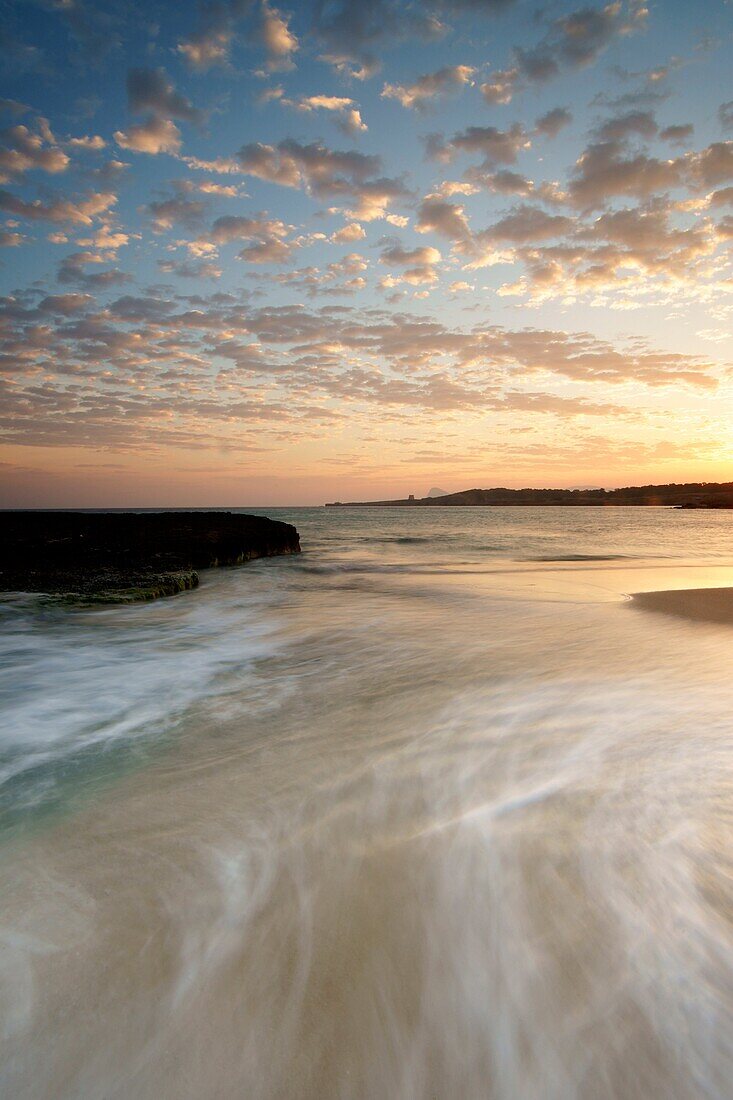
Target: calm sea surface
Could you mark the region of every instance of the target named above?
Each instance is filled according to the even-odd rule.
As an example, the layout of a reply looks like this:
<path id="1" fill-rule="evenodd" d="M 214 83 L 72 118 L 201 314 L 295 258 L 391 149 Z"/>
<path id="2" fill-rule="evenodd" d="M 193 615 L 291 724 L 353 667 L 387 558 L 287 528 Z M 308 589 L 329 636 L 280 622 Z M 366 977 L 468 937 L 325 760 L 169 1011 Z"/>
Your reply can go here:
<path id="1" fill-rule="evenodd" d="M 634 608 L 627 594 L 645 590 L 733 585 L 733 513 L 638 509 L 432 509 L 268 510 L 299 527 L 304 554 L 206 573 L 197 592 L 146 605 L 68 612 L 39 597 L 6 597 L 0 610 L 0 1094 L 19 1100 L 245 1100 L 662 1100 L 730 1099 L 733 1065 L 733 626 L 697 623 Z"/>

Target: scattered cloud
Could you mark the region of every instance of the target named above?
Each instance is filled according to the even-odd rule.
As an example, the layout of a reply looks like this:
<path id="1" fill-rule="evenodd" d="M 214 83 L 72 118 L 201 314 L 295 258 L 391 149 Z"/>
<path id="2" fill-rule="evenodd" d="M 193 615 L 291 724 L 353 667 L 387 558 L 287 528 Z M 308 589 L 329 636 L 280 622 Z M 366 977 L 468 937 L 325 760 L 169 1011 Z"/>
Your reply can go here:
<path id="1" fill-rule="evenodd" d="M 559 107 L 555 107 L 547 112 L 536 120 L 535 125 L 535 133 L 550 138 L 554 138 L 567 126 L 571 123 L 573 117 L 571 113 L 567 108 Z"/>
<path id="2" fill-rule="evenodd" d="M 652 112 L 635 110 L 607 120 L 596 129 L 595 136 L 599 142 L 619 142 L 633 136 L 637 136 L 649 139 L 655 136 L 658 128 Z"/>
<path id="3" fill-rule="evenodd" d="M 176 197 L 148 203 L 147 211 L 154 229 L 158 232 L 170 229 L 179 223 L 189 227 L 194 227 L 201 222 L 205 209 L 205 204 L 201 201 Z"/>
<path id="4" fill-rule="evenodd" d="M 383 98 L 396 99 L 404 108 L 423 110 L 435 99 L 442 97 L 471 83 L 475 70 L 472 66 L 456 65 L 442 68 L 434 72 L 420 76 L 412 84 L 385 84 L 381 94 Z"/>
<path id="5" fill-rule="evenodd" d="M 725 130 L 729 130 L 733 129 L 733 100 L 721 104 L 718 110 L 718 118 L 721 125 Z"/>
<path id="6" fill-rule="evenodd" d="M 436 282 L 439 277 L 435 266 L 441 261 L 441 253 L 435 248 L 427 246 L 405 249 L 398 243 L 392 243 L 380 254 L 380 262 L 390 267 L 403 269 L 398 276 L 398 280 L 414 285 L 428 284 Z M 393 286 L 396 278 L 392 276 L 382 283 L 388 287 Z"/>
<path id="7" fill-rule="evenodd" d="M 686 72 L 721 88 L 722 53 L 689 45 L 662 5 L 616 0 L 523 8 L 509 0 L 306 0 L 201 0 L 197 10 L 92 11 L 84 0 L 42 0 L 13 14 L 21 37 L 3 39 L 9 98 L 0 101 L 0 242 L 6 286 L 0 305 L 0 425 L 7 443 L 122 450 L 241 448 L 247 454 L 351 429 L 408 423 L 431 435 L 470 424 L 478 455 L 482 436 L 503 422 L 527 442 L 526 463 L 542 461 L 570 424 L 574 443 L 563 453 L 574 462 L 579 438 L 624 461 L 668 411 L 690 425 L 719 423 L 732 380 L 726 339 L 733 316 L 733 107 L 715 98 L 705 111 L 687 89 Z M 618 447 L 591 433 L 590 417 L 614 426 Z M 651 442 L 644 454 L 664 462 L 674 451 Z M 594 336 L 595 319 L 614 339 Z M 700 10 L 700 27 L 716 23 Z M 648 51 L 643 67 L 630 59 Z"/>
<path id="8" fill-rule="evenodd" d="M 107 212 L 117 201 L 116 195 L 111 193 L 101 193 L 77 200 L 57 199 L 47 203 L 37 200 L 28 202 L 6 191 L 0 190 L 0 210 L 30 221 L 45 221 L 85 226 L 92 225 L 96 217 Z"/>
<path id="9" fill-rule="evenodd" d="M 383 217 L 391 201 L 406 196 L 408 190 L 401 181 L 380 176 L 382 158 L 353 151 L 334 151 L 319 142 L 303 144 L 289 137 L 274 146 L 258 143 L 242 146 L 236 157 L 240 171 L 259 179 L 292 188 L 303 188 L 316 198 L 340 201 L 347 206 L 355 220 L 368 221 Z"/>
<path id="10" fill-rule="evenodd" d="M 69 157 L 56 142 L 47 120 L 38 117 L 34 129 L 22 123 L 0 130 L 0 182 L 6 183 L 19 178 L 30 171 L 37 170 L 53 175 L 66 171 L 70 162 Z"/>
<path id="11" fill-rule="evenodd" d="M 439 135 L 429 135 L 426 144 L 426 150 L 429 156 L 442 163 L 450 163 L 457 153 L 475 153 L 483 157 L 482 166 L 487 169 L 499 164 L 514 164 L 520 152 L 530 147 L 531 139 L 521 124 L 515 123 L 505 131 L 493 126 L 471 126 L 445 140 Z"/>
<path id="12" fill-rule="evenodd" d="M 114 138 L 117 144 L 122 148 L 127 150 L 155 155 L 162 153 L 177 154 L 181 147 L 181 134 L 175 123 L 169 120 L 152 117 L 145 122 L 129 126 L 126 131 L 115 131 Z"/>
<path id="13" fill-rule="evenodd" d="M 277 9 L 271 6 L 266 0 L 262 0 L 261 9 L 260 35 L 268 57 L 268 68 L 272 71 L 287 69 L 293 65 L 292 57 L 299 47 L 298 40 L 289 28 L 289 20 Z"/>
<path id="14" fill-rule="evenodd" d="M 186 97 L 176 91 L 163 69 L 156 70 L 141 68 L 130 69 L 127 78 L 127 89 L 129 110 L 136 114 L 150 113 L 158 118 L 182 120 L 198 124 L 203 121 L 204 114 L 192 105 Z"/>
<path id="15" fill-rule="evenodd" d="M 660 138 L 673 144 L 681 145 L 687 143 L 692 137 L 694 133 L 694 126 L 691 124 L 673 124 L 660 131 Z"/>

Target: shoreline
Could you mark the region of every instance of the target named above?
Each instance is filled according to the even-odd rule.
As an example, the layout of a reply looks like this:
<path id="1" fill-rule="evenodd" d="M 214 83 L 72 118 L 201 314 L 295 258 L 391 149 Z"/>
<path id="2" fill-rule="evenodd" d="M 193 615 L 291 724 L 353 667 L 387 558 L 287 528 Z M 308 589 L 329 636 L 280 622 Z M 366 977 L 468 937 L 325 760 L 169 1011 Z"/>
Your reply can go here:
<path id="1" fill-rule="evenodd" d="M 695 622 L 712 623 L 733 626 L 733 586 L 712 588 L 668 590 L 634 593 L 631 598 L 633 606 L 645 610 L 660 613 Z"/>

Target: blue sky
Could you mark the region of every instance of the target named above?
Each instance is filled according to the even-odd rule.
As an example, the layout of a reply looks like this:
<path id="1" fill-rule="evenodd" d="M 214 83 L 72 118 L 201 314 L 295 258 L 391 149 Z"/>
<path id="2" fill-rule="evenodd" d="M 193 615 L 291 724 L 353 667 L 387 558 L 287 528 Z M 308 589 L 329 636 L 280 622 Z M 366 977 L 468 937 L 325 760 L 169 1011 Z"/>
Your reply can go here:
<path id="1" fill-rule="evenodd" d="M 115 10 L 79 0 L 29 0 L 3 5 L 4 80 L 0 145 L 0 277 L 3 281 L 2 500 L 6 504 L 289 503 L 492 484 L 571 484 L 732 478 L 730 324 L 733 152 L 733 93 L 730 60 L 733 8 L 726 2 L 528 3 L 524 0 L 283 4 L 230 0 L 215 5 L 119 4 Z"/>

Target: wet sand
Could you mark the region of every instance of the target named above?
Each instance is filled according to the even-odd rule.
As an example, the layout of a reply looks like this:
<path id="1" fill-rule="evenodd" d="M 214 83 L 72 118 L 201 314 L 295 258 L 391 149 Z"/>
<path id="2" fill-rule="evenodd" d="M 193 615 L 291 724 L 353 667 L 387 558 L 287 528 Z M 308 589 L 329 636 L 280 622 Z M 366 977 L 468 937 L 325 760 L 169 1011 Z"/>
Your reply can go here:
<path id="1" fill-rule="evenodd" d="M 733 626 L 733 587 L 656 591 L 633 594 L 634 605 L 640 608 L 699 622 L 720 623 Z"/>

